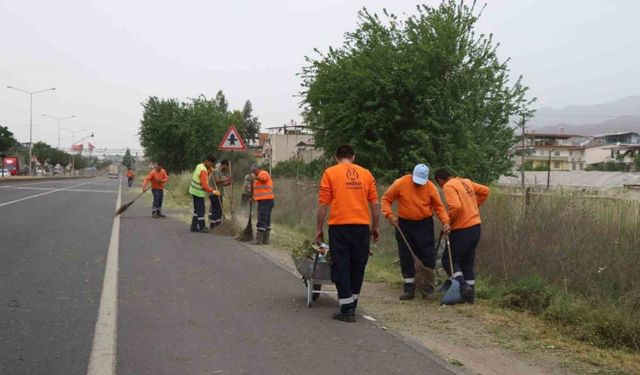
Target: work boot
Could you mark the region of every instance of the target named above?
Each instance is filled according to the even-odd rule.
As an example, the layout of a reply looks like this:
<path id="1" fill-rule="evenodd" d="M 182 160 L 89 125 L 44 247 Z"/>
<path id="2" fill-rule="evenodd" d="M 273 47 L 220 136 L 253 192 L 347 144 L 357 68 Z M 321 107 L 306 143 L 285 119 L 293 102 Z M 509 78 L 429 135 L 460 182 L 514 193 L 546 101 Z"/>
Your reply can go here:
<path id="1" fill-rule="evenodd" d="M 355 312 L 356 304 L 357 303 L 353 302 L 348 304 L 344 304 L 340 306 L 340 310 L 338 313 L 334 314 L 332 318 L 339 321 L 348 322 L 350 323 L 355 322 Z"/>
<path id="2" fill-rule="evenodd" d="M 474 304 L 475 300 L 475 286 L 466 284 L 462 286 L 461 287 L 461 293 L 462 301 L 465 303 L 470 304 Z"/>
<path id="3" fill-rule="evenodd" d="M 200 232 L 200 230 L 196 227 L 191 227 L 190 230 L 190 232 L 195 232 L 193 233 L 197 232 Z"/>
<path id="4" fill-rule="evenodd" d="M 210 233 L 210 230 L 207 228 L 205 227 L 201 229 L 200 232 L 203 233 Z"/>
<path id="5" fill-rule="evenodd" d="M 258 231 L 257 230 L 255 240 L 250 244 L 257 245 L 262 245 L 264 241 L 265 234 L 266 233 L 262 231 Z"/>
<path id="6" fill-rule="evenodd" d="M 270 229 L 269 229 L 265 231 L 264 234 L 263 242 L 261 243 L 268 245 L 269 243 L 270 233 Z"/>
<path id="7" fill-rule="evenodd" d="M 401 300 L 413 300 L 415 297 L 415 284 L 413 283 L 405 283 L 403 286 L 403 294 L 398 298 Z"/>
<path id="8" fill-rule="evenodd" d="M 166 218 L 166 215 L 162 214 L 161 211 L 158 211 L 157 213 L 157 217 L 162 218 Z"/>
<path id="9" fill-rule="evenodd" d="M 159 217 L 157 212 L 153 212 L 152 214 L 152 218 L 158 218 Z"/>
<path id="10" fill-rule="evenodd" d="M 216 226 L 216 224 L 214 223 L 210 223 L 210 230 L 214 230 Z"/>

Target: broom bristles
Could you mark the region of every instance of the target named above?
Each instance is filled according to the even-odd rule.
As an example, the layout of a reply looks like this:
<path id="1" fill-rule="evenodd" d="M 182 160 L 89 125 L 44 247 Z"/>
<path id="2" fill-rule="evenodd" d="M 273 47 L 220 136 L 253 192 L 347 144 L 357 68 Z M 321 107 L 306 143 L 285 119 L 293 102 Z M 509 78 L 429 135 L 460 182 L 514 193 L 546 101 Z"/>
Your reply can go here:
<path id="1" fill-rule="evenodd" d="M 116 211 L 115 216 L 117 216 L 121 214 L 128 209 L 128 207 L 134 202 L 130 202 L 123 205 Z"/>
<path id="2" fill-rule="evenodd" d="M 249 220 L 244 230 L 241 234 L 237 239 L 242 242 L 248 242 L 253 240 L 253 231 L 252 224 L 251 220 Z"/>

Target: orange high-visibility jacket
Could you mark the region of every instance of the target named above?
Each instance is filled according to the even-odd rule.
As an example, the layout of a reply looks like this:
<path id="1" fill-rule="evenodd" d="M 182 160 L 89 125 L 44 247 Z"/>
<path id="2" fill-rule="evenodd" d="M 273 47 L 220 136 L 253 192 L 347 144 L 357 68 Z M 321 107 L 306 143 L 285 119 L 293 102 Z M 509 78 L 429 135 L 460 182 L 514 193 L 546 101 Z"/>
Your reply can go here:
<path id="1" fill-rule="evenodd" d="M 133 178 L 135 175 L 133 171 L 134 170 L 128 170 L 127 175 L 128 178 Z"/>
<path id="2" fill-rule="evenodd" d="M 481 223 L 479 208 L 486 200 L 489 196 L 490 190 L 487 186 L 475 183 L 470 180 L 456 177 L 450 179 L 444 184 L 443 189 L 449 212 L 452 230 L 468 228 Z"/>
<path id="3" fill-rule="evenodd" d="M 161 169 L 158 173 L 154 168 L 145 178 L 143 182 L 143 187 L 145 190 L 150 180 L 152 189 L 164 189 L 164 185 L 168 180 L 168 176 L 165 170 Z"/>
<path id="4" fill-rule="evenodd" d="M 263 170 L 256 176 L 254 183 L 254 199 L 257 201 L 274 199 L 273 186 L 273 182 L 271 177 L 267 171 Z"/>
<path id="5" fill-rule="evenodd" d="M 410 173 L 394 181 L 394 182 L 383 195 L 381 205 L 383 215 L 387 218 L 393 217 L 392 205 L 394 201 L 397 201 L 397 209 L 398 217 L 410 220 L 420 220 L 432 217 L 434 211 L 443 224 L 449 224 L 450 220 L 436 187 L 430 180 L 424 185 L 419 185 L 414 183 Z"/>
<path id="6" fill-rule="evenodd" d="M 369 170 L 352 163 L 344 164 L 340 163 L 325 170 L 321 180 L 318 198 L 319 204 L 330 206 L 330 212 L 328 222 L 329 225 L 368 225 L 371 223 L 370 204 L 377 203 L 378 197 L 375 179 Z"/>

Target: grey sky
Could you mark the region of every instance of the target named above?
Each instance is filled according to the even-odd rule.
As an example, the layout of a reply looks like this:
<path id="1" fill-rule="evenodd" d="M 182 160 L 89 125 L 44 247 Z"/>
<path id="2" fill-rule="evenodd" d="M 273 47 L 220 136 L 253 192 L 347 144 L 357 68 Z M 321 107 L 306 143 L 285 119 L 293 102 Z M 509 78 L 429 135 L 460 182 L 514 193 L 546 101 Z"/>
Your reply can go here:
<path id="1" fill-rule="evenodd" d="M 165 1 L 157 0 L 96 0 L 22 1 L 2 0 L 0 8 L 0 124 L 8 126 L 21 141 L 28 141 L 28 96 L 5 88 L 7 84 L 33 91 L 55 85 L 57 91 L 34 96 L 34 141 L 43 140 L 55 146 L 57 137 L 56 122 L 41 116 L 43 112 L 55 116 L 78 115 L 77 119 L 67 121 L 62 125 L 74 129 L 88 128 L 95 131 L 97 147 L 138 147 L 137 131 L 141 113 L 140 103 L 149 95 L 184 98 L 202 93 L 211 97 L 221 88 L 234 108 L 240 108 L 247 98 L 253 102 L 255 112 L 266 127 L 279 125 L 291 119 L 299 119 L 298 98 L 293 97 L 300 89 L 300 80 L 296 75 L 304 64 L 304 56 L 313 53 L 314 46 L 322 50 L 341 43 L 343 32 L 354 29 L 357 11 L 363 6 L 378 12 L 384 7 L 398 14 L 414 11 L 416 0 L 357 1 L 353 0 L 278 1 L 244 0 L 225 1 L 203 0 Z M 492 33 L 501 44 L 500 56 L 510 56 L 513 75 L 523 74 L 540 106 L 563 106 L 571 104 L 594 104 L 640 93 L 640 34 L 635 26 L 640 9 L 640 2 L 632 0 L 489 0 L 479 27 L 481 32 Z M 71 135 L 63 131 L 63 145 L 69 147 Z"/>

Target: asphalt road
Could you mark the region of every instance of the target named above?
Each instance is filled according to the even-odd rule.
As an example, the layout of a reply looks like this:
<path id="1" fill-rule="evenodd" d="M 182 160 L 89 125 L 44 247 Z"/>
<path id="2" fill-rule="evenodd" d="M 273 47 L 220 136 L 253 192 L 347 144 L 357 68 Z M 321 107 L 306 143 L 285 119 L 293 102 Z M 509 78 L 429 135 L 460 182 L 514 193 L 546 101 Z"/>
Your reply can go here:
<path id="1" fill-rule="evenodd" d="M 354 324 L 333 321 L 330 317 L 335 310 L 335 302 L 323 296 L 312 309 L 305 308 L 305 288 L 300 280 L 244 245 L 225 237 L 190 233 L 186 223 L 169 219 L 152 219 L 146 201 L 130 207 L 120 218 L 117 320 L 115 370 L 118 375 L 211 374 L 452 374 L 427 352 L 411 345 L 361 318 Z M 0 188 L 0 233 L 12 233 L 0 242 L 2 261 L 0 265 L 0 300 L 6 307 L 0 311 L 0 347 L 9 349 L 0 351 L 0 374 L 86 374 L 99 307 L 107 252 L 113 221 L 117 186 L 114 180 L 98 179 L 31 184 L 29 190 L 12 187 Z M 48 194 L 12 203 L 5 203 L 42 193 Z M 133 197 L 133 190 L 124 197 Z"/>
<path id="2" fill-rule="evenodd" d="M 103 277 L 105 255 L 113 218 L 118 182 L 104 179 L 79 179 L 63 181 L 13 183 L 0 185 L 0 303 L 0 374 L 85 374 L 91 347 Z"/>

